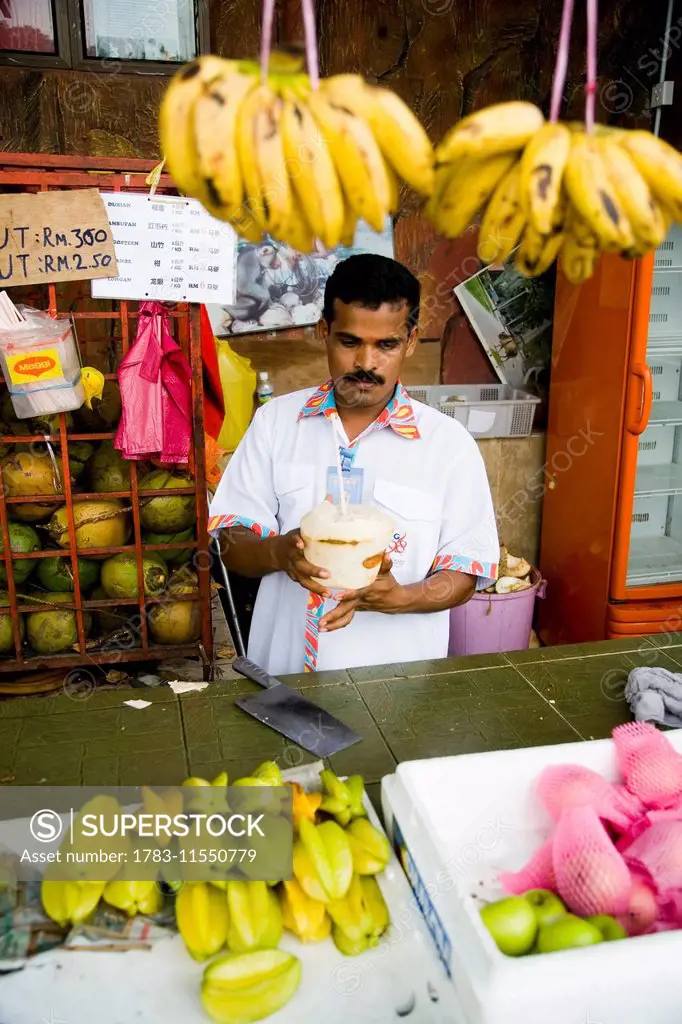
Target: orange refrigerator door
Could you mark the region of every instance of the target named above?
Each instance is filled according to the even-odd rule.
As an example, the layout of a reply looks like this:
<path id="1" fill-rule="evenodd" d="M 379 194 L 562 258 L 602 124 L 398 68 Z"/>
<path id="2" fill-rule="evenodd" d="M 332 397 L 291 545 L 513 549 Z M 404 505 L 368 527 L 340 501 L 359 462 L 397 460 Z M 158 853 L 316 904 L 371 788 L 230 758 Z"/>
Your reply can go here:
<path id="1" fill-rule="evenodd" d="M 604 639 L 611 581 L 626 408 L 625 398 L 631 370 L 630 340 L 637 264 L 612 255 L 603 255 L 593 277 L 580 286 L 572 286 L 558 269 L 555 308 L 541 543 L 540 568 L 548 582 L 545 600 L 538 603 L 538 630 L 542 641 L 551 645 Z"/>
<path id="2" fill-rule="evenodd" d="M 674 227 L 658 251 L 636 265 L 626 399 L 610 593 L 612 601 L 661 602 L 682 597 L 682 229 Z"/>

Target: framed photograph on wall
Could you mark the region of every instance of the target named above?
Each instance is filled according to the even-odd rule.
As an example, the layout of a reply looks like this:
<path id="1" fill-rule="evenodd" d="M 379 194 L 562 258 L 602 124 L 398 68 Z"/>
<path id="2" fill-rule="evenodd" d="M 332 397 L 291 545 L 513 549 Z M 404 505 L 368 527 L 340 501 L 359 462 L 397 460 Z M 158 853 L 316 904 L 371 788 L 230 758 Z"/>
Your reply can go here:
<path id="1" fill-rule="evenodd" d="M 363 222 L 359 222 L 352 247 L 340 246 L 328 251 L 319 243 L 312 253 L 302 254 L 266 235 L 257 245 L 240 239 L 237 247 L 236 266 L 236 295 L 234 305 L 207 305 L 214 335 L 221 337 L 313 325 L 320 319 L 326 282 L 338 263 L 352 254 L 372 252 L 394 258 L 393 223 L 388 219 L 383 231 L 377 234 Z"/>

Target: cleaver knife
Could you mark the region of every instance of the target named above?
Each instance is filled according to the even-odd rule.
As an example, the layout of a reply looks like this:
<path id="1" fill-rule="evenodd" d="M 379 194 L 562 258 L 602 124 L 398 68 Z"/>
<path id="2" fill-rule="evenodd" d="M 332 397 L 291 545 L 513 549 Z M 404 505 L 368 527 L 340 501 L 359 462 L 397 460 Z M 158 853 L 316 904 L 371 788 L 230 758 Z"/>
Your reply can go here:
<path id="1" fill-rule="evenodd" d="M 320 758 L 326 758 L 360 741 L 362 737 L 329 713 L 304 697 L 297 691 L 287 686 L 245 657 L 237 657 L 232 664 L 235 671 L 263 687 L 263 692 L 237 698 L 235 702 L 242 710 Z"/>

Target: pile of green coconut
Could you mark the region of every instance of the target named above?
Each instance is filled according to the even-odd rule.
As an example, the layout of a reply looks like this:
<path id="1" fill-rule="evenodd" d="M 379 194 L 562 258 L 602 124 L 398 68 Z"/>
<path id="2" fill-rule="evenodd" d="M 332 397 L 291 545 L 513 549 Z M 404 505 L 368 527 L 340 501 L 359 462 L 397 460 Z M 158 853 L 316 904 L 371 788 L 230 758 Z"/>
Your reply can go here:
<path id="1" fill-rule="evenodd" d="M 128 545 L 134 532 L 130 499 L 106 498 L 107 493 L 130 490 L 130 465 L 113 446 L 111 439 L 100 442 L 69 440 L 68 446 L 76 541 L 79 583 L 84 599 L 134 601 L 140 597 L 136 552 L 132 551 L 107 556 L 106 549 Z M 18 603 L 37 607 L 19 616 L 20 635 L 35 653 L 48 656 L 69 650 L 78 643 L 76 611 L 54 606 L 72 602 L 75 585 L 71 557 L 56 553 L 70 546 L 66 506 L 53 501 L 7 503 L 10 547 L 13 555 L 55 550 L 53 557 L 11 559 Z M 198 591 L 198 577 L 192 566 L 195 551 L 191 548 L 171 548 L 161 553 L 144 549 L 148 545 L 186 543 L 196 539 L 196 507 L 194 495 L 171 494 L 138 498 L 143 548 L 142 582 L 146 598 L 163 598 L 163 602 L 146 605 L 150 639 L 160 645 L 193 643 L 200 637 L 200 604 L 186 599 Z M 2 448 L 0 467 L 6 498 L 63 494 L 63 464 L 59 444 L 18 443 Z M 120 605 L 83 613 L 86 635 L 103 637 L 121 630 L 140 613 L 134 605 Z M 0 435 L 59 434 L 58 416 L 19 420 L 15 416 L 7 392 L 0 401 Z M 83 432 L 109 432 L 121 413 L 117 387 L 114 395 L 107 392 L 95 415 L 84 407 L 75 414 Z M 139 492 L 193 487 L 193 479 L 185 473 L 164 468 L 139 467 L 146 470 L 137 483 Z M 0 653 L 14 652 L 10 609 L 0 612 Z M 9 605 L 6 563 L 0 560 L 0 607 Z M 102 495 L 101 499 L 77 500 L 78 492 Z M 74 417 L 67 413 L 67 429 L 74 427 Z M 109 408 L 114 417 L 110 422 L 105 413 Z M 5 549 L 0 531 L 0 553 Z M 89 549 L 102 549 L 89 555 Z"/>

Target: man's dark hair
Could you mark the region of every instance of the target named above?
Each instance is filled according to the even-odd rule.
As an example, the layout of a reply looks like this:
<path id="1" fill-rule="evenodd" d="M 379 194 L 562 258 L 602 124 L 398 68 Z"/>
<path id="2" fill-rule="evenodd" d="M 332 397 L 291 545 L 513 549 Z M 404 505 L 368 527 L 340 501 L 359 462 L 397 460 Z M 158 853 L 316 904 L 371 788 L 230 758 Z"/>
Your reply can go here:
<path id="1" fill-rule="evenodd" d="M 385 303 L 396 305 L 406 302 L 408 307 L 407 328 L 409 334 L 418 323 L 421 290 L 419 280 L 404 266 L 395 260 L 376 254 L 358 254 L 347 258 L 338 264 L 327 281 L 324 296 L 323 316 L 329 328 L 334 318 L 334 301 L 337 299 L 346 304 L 357 304 L 364 308 L 375 310 Z"/>

